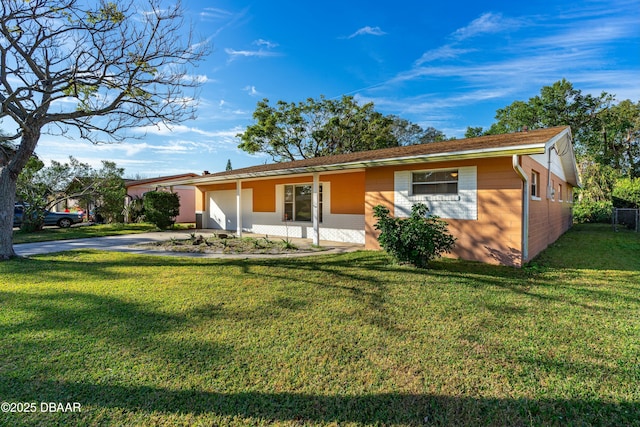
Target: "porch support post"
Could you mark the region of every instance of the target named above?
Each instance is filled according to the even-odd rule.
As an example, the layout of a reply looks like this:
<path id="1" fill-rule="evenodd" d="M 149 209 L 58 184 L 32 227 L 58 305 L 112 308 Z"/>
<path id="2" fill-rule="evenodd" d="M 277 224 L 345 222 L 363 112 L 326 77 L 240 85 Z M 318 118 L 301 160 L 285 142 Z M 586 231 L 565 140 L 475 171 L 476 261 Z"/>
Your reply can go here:
<path id="1" fill-rule="evenodd" d="M 236 234 L 238 237 L 242 237 L 242 199 L 241 195 L 242 191 L 242 187 L 241 180 L 237 179 L 236 182 L 236 207 L 237 227 Z"/>
<path id="2" fill-rule="evenodd" d="M 313 245 L 319 245 L 320 240 L 319 233 L 319 221 L 320 215 L 319 210 L 320 206 L 319 199 L 319 173 L 313 173 L 312 198 L 312 220 L 313 228 L 312 241 Z"/>

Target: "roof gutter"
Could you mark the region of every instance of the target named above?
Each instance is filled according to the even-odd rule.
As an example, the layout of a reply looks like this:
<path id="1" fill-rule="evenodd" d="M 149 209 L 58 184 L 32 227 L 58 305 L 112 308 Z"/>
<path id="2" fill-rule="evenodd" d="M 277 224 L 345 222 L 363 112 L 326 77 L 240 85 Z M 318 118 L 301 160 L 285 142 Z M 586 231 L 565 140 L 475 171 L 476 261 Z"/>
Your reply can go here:
<path id="1" fill-rule="evenodd" d="M 522 243 L 522 258 L 523 262 L 528 260 L 528 245 L 529 241 L 528 237 L 529 221 L 529 203 L 530 199 L 529 194 L 530 190 L 528 176 L 527 175 L 520 165 L 519 155 L 515 154 L 512 157 L 512 165 L 514 170 L 523 181 L 523 196 L 522 210 L 523 208 L 522 217 L 522 235 L 521 239 Z"/>

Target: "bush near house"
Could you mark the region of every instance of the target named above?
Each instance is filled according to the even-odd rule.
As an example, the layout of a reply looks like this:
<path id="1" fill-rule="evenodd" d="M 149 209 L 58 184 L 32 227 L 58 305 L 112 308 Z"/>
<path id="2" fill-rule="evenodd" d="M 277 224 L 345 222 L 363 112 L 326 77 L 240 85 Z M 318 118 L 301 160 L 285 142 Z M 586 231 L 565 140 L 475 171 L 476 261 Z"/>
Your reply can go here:
<path id="1" fill-rule="evenodd" d="M 179 197 L 176 193 L 172 193 L 159 191 L 146 192 L 143 198 L 143 202 L 146 220 L 152 223 L 161 229 L 165 229 L 172 225 L 175 221 L 175 218 L 179 213 L 180 206 Z"/>
<path id="2" fill-rule="evenodd" d="M 610 223 L 612 218 L 613 204 L 611 201 L 603 201 L 581 200 L 574 205 L 573 214 L 574 222 L 579 223 Z"/>
<path id="3" fill-rule="evenodd" d="M 374 215 L 378 220 L 375 228 L 381 231 L 378 240 L 382 247 L 399 262 L 406 262 L 420 268 L 426 268 L 429 262 L 443 254 L 451 251 L 455 243 L 455 238 L 449 234 L 446 222 L 435 216 L 430 216 L 426 205 L 421 203 L 413 205 L 411 214 L 409 218 L 391 218 L 389 209 L 381 205 L 374 207 Z"/>

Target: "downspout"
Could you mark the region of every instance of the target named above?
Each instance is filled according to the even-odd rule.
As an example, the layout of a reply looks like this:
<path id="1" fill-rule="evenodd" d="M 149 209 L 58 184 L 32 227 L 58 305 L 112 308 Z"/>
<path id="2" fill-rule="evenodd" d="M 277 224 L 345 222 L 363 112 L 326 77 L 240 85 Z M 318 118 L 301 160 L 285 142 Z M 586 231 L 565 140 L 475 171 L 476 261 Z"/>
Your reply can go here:
<path id="1" fill-rule="evenodd" d="M 514 154 L 512 157 L 512 163 L 514 171 L 519 175 L 523 182 L 523 208 L 522 219 L 522 253 L 523 261 L 528 260 L 528 244 L 529 214 L 529 203 L 530 199 L 529 192 L 530 192 L 528 176 L 519 164 L 519 156 Z"/>

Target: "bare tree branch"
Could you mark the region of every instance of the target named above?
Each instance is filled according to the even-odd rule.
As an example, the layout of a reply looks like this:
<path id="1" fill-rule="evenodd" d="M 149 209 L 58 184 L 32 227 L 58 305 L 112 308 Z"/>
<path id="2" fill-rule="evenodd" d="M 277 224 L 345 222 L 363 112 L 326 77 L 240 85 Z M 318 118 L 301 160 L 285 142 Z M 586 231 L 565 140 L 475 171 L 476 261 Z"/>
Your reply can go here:
<path id="1" fill-rule="evenodd" d="M 197 98 L 200 80 L 188 78 L 189 69 L 198 63 L 209 52 L 207 43 L 195 42 L 189 27 L 184 25 L 181 4 L 164 4 L 163 0 L 130 1 L 124 0 L 85 2 L 78 0 L 3 0 L 0 5 L 0 120 L 7 119 L 4 123 L 15 124 L 15 128 L 0 136 L 0 258 L 7 257 L 7 234 L 11 234 L 9 204 L 13 204 L 17 176 L 33 153 L 42 133 L 66 135 L 74 128 L 82 138 L 95 143 L 120 141 L 128 137 L 127 129 L 161 123 L 177 123 L 195 116 L 196 104 L 184 100 Z"/>

